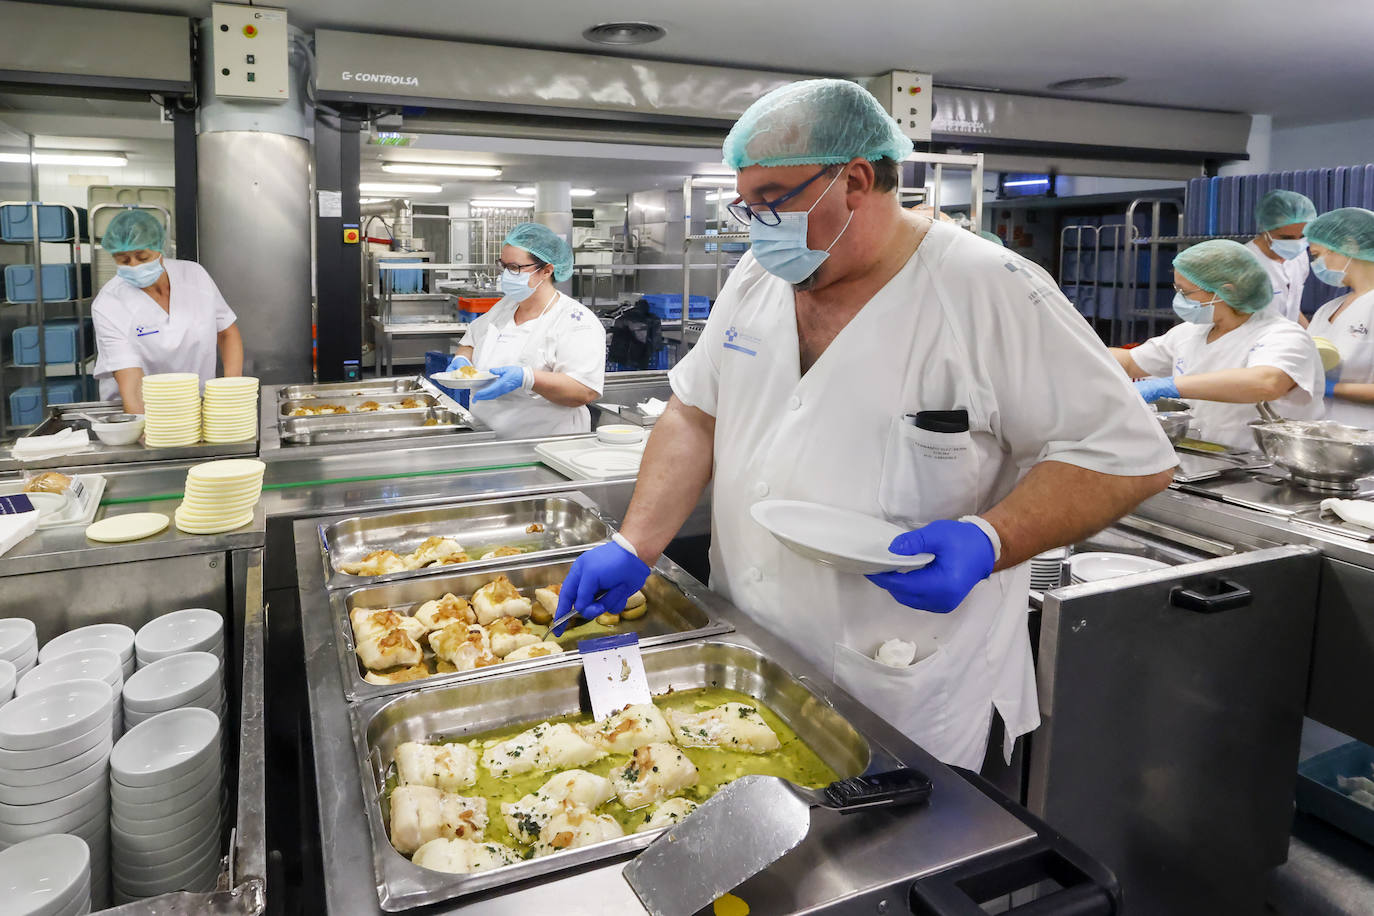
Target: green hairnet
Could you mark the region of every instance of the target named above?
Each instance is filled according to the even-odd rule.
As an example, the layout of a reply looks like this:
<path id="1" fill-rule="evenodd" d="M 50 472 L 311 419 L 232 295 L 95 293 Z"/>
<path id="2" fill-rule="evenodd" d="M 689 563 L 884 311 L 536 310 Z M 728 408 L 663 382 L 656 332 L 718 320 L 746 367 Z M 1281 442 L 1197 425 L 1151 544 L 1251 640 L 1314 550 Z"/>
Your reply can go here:
<path id="1" fill-rule="evenodd" d="M 751 165 L 778 166 L 845 163 L 857 157 L 874 161 L 886 157 L 901 162 L 913 151 L 913 144 L 872 94 L 852 81 L 836 79 L 819 79 L 795 82 L 773 90 L 751 104 L 730 131 L 723 145 L 724 163 L 737 171 Z"/>
<path id="2" fill-rule="evenodd" d="M 979 235 L 983 238 L 996 244 L 1005 248 L 1005 244 L 999 236 L 989 231 L 984 230 L 979 232 Z"/>
<path id="3" fill-rule="evenodd" d="M 1255 216 L 1258 231 L 1264 232 L 1295 223 L 1307 223 L 1317 217 L 1317 211 L 1312 201 L 1306 196 L 1296 192 L 1281 189 L 1267 192 L 1256 205 Z"/>
<path id="4" fill-rule="evenodd" d="M 554 278 L 558 283 L 567 280 L 571 274 L 573 265 L 573 253 L 568 243 L 560 236 L 541 224 L 530 222 L 524 222 L 513 227 L 505 238 L 503 244 L 521 248 L 554 267 Z"/>
<path id="5" fill-rule="evenodd" d="M 1250 250 L 1235 241 L 1223 239 L 1214 239 L 1202 242 L 1181 252 L 1173 261 L 1173 268 L 1200 288 L 1217 295 L 1227 304 L 1239 312 L 1250 313 L 1258 312 L 1270 303 L 1273 295 L 1272 283 L 1267 272 Z"/>
<path id="6" fill-rule="evenodd" d="M 1329 211 L 1306 225 L 1304 235 L 1309 241 L 1346 256 L 1365 261 L 1374 261 L 1374 212 L 1361 208 L 1349 207 Z"/>
<path id="7" fill-rule="evenodd" d="M 141 209 L 128 209 L 120 212 L 112 218 L 101 239 L 101 246 L 108 252 L 112 254 L 145 249 L 162 253 L 165 240 L 165 231 L 161 223 L 150 211 Z"/>

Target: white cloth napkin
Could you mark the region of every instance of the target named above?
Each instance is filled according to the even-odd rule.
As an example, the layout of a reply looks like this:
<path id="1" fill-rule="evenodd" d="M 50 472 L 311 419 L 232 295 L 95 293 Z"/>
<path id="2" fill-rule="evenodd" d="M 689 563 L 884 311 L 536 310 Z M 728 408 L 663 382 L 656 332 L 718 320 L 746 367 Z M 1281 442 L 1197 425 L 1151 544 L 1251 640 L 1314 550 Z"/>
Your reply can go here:
<path id="1" fill-rule="evenodd" d="M 1329 498 L 1321 501 L 1321 511 L 1330 512 L 1349 523 L 1374 530 L 1374 503 L 1357 500 Z"/>
<path id="2" fill-rule="evenodd" d="M 652 398 L 636 404 L 636 409 L 645 416 L 652 417 L 657 417 L 661 416 L 667 406 L 667 402 L 656 398 Z"/>
<path id="3" fill-rule="evenodd" d="M 69 429 L 53 435 L 28 437 L 17 440 L 10 451 L 15 459 L 21 461 L 35 461 L 92 451 L 94 447 L 86 430 L 82 429 L 78 430 Z"/>
<path id="4" fill-rule="evenodd" d="M 34 532 L 38 528 L 40 513 L 36 508 L 26 512 L 8 513 L 0 510 L 0 555 L 2 555 L 15 545 Z"/>

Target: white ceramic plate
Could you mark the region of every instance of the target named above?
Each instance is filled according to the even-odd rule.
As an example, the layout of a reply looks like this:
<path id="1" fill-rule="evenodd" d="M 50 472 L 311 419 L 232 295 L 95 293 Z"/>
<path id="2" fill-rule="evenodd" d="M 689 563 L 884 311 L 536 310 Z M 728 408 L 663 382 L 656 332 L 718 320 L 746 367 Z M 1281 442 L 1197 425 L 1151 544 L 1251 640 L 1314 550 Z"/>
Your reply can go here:
<path id="1" fill-rule="evenodd" d="M 188 704 L 219 685 L 221 663 L 218 657 L 208 652 L 190 651 L 168 656 L 139 669 L 123 687 L 123 701 L 126 711 L 145 713 L 160 712 Z"/>
<path id="2" fill-rule="evenodd" d="M 94 647 L 70 651 L 51 658 L 28 672 L 15 688 L 16 694 L 22 696 L 49 685 L 71 680 L 88 679 L 104 680 L 117 693 L 122 689 L 123 677 L 122 656 L 114 649 Z"/>
<path id="3" fill-rule="evenodd" d="M 908 571 L 923 567 L 934 560 L 934 555 L 927 553 L 905 556 L 890 552 L 887 545 L 905 529 L 884 520 L 837 507 L 795 500 L 764 500 L 754 504 L 750 509 L 754 520 L 799 555 L 846 572 L 866 574 L 888 571 Z"/>
<path id="4" fill-rule="evenodd" d="M 1107 553 L 1085 553 L 1076 555 L 1068 561 L 1071 576 L 1082 582 L 1099 581 L 1140 572 L 1166 568 L 1168 564 L 1148 558 L 1125 554 Z"/>
<path id="5" fill-rule="evenodd" d="M 475 376 L 463 376 L 455 372 L 443 372 L 432 375 L 432 379 L 444 387 L 456 389 L 468 389 L 482 386 L 496 379 L 497 375 L 480 369 Z"/>
<path id="6" fill-rule="evenodd" d="M 106 682 L 95 680 L 77 680 L 52 685 L 11 701 L 0 708 L 0 746 L 12 751 L 41 750 L 85 734 L 102 722 L 107 722 L 113 692 Z"/>
<path id="7" fill-rule="evenodd" d="M 37 649 L 36 626 L 32 621 L 25 618 L 13 617 L 9 618 L 0 618 L 0 658 L 12 661 L 28 654 L 31 649 Z"/>
<path id="8" fill-rule="evenodd" d="M 193 769 L 205 759 L 219 753 L 220 720 L 216 714 L 202 709 L 180 709 L 161 714 L 140 724 L 128 732 L 116 745 L 111 756 L 112 777 L 126 786 L 145 787 L 174 778 Z"/>
<path id="9" fill-rule="evenodd" d="M 158 658 L 175 653 L 198 651 L 223 641 L 224 617 L 214 610 L 202 608 L 187 608 L 162 615 L 143 625 L 135 637 L 134 644 L 139 657 Z"/>

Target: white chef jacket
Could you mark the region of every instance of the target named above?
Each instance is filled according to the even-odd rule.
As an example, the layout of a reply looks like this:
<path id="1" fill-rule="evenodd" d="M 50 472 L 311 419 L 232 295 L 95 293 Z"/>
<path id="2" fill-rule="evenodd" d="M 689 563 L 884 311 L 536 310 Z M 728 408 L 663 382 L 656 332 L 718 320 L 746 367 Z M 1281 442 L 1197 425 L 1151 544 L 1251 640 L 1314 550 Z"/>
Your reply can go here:
<path id="1" fill-rule="evenodd" d="M 1301 302 L 1306 281 L 1310 272 L 1310 265 L 1306 252 L 1293 259 L 1276 261 L 1267 256 L 1253 239 L 1246 244 L 1271 278 L 1274 297 L 1269 307 L 1285 318 L 1297 322 L 1301 312 Z"/>
<path id="2" fill-rule="evenodd" d="M 941 760 L 977 769 L 984 758 L 994 706 L 1006 724 L 1006 749 L 1039 721 L 1026 617 L 1029 573 L 1025 563 L 982 581 L 953 613 L 942 615 L 909 609 L 864 577 L 817 564 L 790 551 L 750 518 L 750 504 L 766 498 L 803 499 L 886 517 L 908 528 L 986 510 L 1002 499 L 1032 465 L 1047 458 L 1119 476 L 1152 474 L 1177 463 L 1167 439 L 1111 357 L 1047 275 L 1028 261 L 956 227 L 936 222 L 905 266 L 850 321 L 806 374 L 801 376 L 793 290 L 746 254 L 722 290 L 699 343 L 669 374 L 677 398 L 715 417 L 711 586 Z M 909 412 L 967 409 L 970 432 L 927 433 L 901 421 Z M 882 642 L 895 636 L 918 644 L 918 662 L 905 669 L 888 668 L 871 657 Z"/>
<path id="3" fill-rule="evenodd" d="M 459 344 L 474 347 L 473 365 L 486 371 L 501 366 L 520 365 L 539 370 L 566 374 L 600 394 L 604 386 L 605 360 L 605 330 L 592 311 L 561 292 L 542 315 L 517 326 L 513 320 L 519 304 L 504 298 L 471 324 Z M 588 407 L 562 407 L 530 391 L 518 390 L 491 400 L 472 401 L 472 412 L 502 438 L 511 438 L 589 432 L 591 428 Z"/>
<path id="4" fill-rule="evenodd" d="M 1269 366 L 1283 370 L 1297 385 L 1272 404 L 1281 415 L 1290 419 L 1315 419 L 1324 416 L 1324 376 L 1319 354 L 1307 331 L 1267 307 L 1249 317 L 1243 324 L 1209 344 L 1206 339 L 1213 326 L 1183 323 L 1129 351 L 1139 368 L 1156 377 L 1191 375 L 1228 369 Z M 1235 448 L 1253 450 L 1257 447 L 1247 424 L 1259 417 L 1254 405 L 1187 399 L 1193 410 L 1193 436 Z"/>
<path id="5" fill-rule="evenodd" d="M 200 376 L 201 384 L 217 375 L 217 334 L 236 323 L 236 316 L 205 269 L 196 262 L 163 257 L 171 288 L 170 307 L 167 312 L 144 290 L 117 276 L 106 282 L 92 304 L 92 317 L 97 340 L 97 357 L 94 374 L 100 380 L 100 396 L 105 401 L 120 396 L 113 372 L 128 368 L 141 368 L 146 375 L 171 372 L 193 372 Z"/>
<path id="6" fill-rule="evenodd" d="M 1314 337 L 1323 337 L 1331 341 L 1340 352 L 1342 362 L 1327 375 L 1334 380 L 1356 383 L 1374 383 L 1374 340 L 1371 336 L 1371 330 L 1374 326 L 1374 291 L 1358 297 L 1333 320 L 1333 316 L 1348 296 L 1337 297 L 1322 305 L 1313 316 L 1308 331 Z M 1334 398 L 1327 401 L 1328 417 L 1335 421 L 1374 429 L 1374 406 Z"/>

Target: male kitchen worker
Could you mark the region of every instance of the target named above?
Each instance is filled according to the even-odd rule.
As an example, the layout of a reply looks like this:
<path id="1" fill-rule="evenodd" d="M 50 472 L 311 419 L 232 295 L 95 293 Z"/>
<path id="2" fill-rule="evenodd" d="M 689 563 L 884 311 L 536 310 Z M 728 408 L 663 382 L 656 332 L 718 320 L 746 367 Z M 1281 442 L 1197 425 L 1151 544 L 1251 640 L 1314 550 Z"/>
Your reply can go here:
<path id="1" fill-rule="evenodd" d="M 1004 751 L 1039 722 L 1027 625 L 1028 558 L 1097 531 L 1167 485 L 1176 459 L 1168 441 L 1108 353 L 1042 270 L 956 225 L 922 218 L 901 209 L 895 192 L 899 165 L 913 146 L 870 94 L 847 80 L 811 80 L 780 87 L 750 106 L 724 141 L 725 162 L 738 171 L 735 215 L 747 220 L 753 244 L 719 295 L 701 340 L 670 374 L 674 397 L 654 428 L 620 536 L 578 559 L 562 588 L 560 615 L 574 605 L 585 618 L 620 609 L 713 480 L 711 586 L 939 759 L 977 770 L 985 757 L 994 707 L 1007 727 Z M 751 505 L 765 499 L 806 500 L 886 518 L 911 529 L 890 544 L 895 553 L 935 555 L 923 569 L 865 576 L 837 571 L 793 553 L 751 518 Z M 874 659 L 879 646 L 892 638 L 916 644 L 915 662 L 898 668 Z"/>

